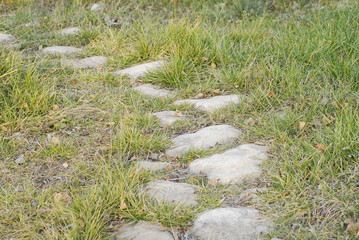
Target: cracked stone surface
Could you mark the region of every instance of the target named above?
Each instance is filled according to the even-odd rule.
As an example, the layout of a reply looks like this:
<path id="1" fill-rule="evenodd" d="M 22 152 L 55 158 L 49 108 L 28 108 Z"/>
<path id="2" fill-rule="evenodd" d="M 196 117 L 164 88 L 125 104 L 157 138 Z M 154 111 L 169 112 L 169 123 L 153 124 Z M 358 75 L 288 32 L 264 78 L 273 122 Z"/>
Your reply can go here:
<path id="1" fill-rule="evenodd" d="M 70 66 L 77 69 L 89 68 L 93 68 L 106 64 L 107 60 L 107 57 L 101 56 L 92 56 L 94 57 L 90 57 L 77 60 L 73 59 L 61 59 L 61 64 L 63 65 Z"/>
<path id="2" fill-rule="evenodd" d="M 190 172 L 196 174 L 205 174 L 210 179 L 216 179 L 221 184 L 236 184 L 240 183 L 244 180 L 249 180 L 260 176 L 262 170 L 261 170 L 260 166 L 268 157 L 268 147 L 254 144 L 243 144 L 238 147 L 230 149 L 222 153 L 216 154 L 208 157 L 197 159 L 190 163 L 189 166 Z"/>
<path id="3" fill-rule="evenodd" d="M 120 228 L 119 233 L 115 236 L 114 240 L 118 239 L 121 240 L 170 240 L 174 240 L 173 236 L 172 235 L 168 230 L 161 226 L 155 224 L 151 224 L 143 222 L 130 226 L 127 226 Z"/>
<path id="4" fill-rule="evenodd" d="M 15 40 L 15 36 L 14 38 L 11 34 L 0 33 L 0 42 L 6 42 L 13 41 Z"/>
<path id="5" fill-rule="evenodd" d="M 212 112 L 219 109 L 223 107 L 225 107 L 231 104 L 238 104 L 242 98 L 242 96 L 238 95 L 226 95 L 222 96 L 216 96 L 211 98 L 205 99 L 191 99 L 179 100 L 174 102 L 175 105 L 187 104 L 191 104 L 195 105 L 195 107 L 203 111 Z"/>
<path id="6" fill-rule="evenodd" d="M 80 28 L 76 27 L 69 27 L 71 28 L 66 28 L 61 30 L 57 32 L 57 34 L 62 35 L 74 35 L 78 34 L 81 30 Z"/>
<path id="7" fill-rule="evenodd" d="M 180 183 L 162 180 L 158 180 L 153 182 L 148 183 L 146 187 L 146 193 L 150 198 L 155 199 L 159 201 L 163 201 L 172 204 L 179 204 L 183 205 L 192 206 L 197 204 L 195 191 L 196 192 L 199 188 L 196 186 L 185 183 Z"/>
<path id="8" fill-rule="evenodd" d="M 173 124 L 177 121 L 183 120 L 185 119 L 183 115 L 182 114 L 175 111 L 163 111 L 155 113 L 153 115 L 158 118 L 162 127 L 167 126 L 169 126 Z"/>
<path id="9" fill-rule="evenodd" d="M 156 62 L 151 62 L 142 64 L 128 68 L 116 71 L 115 72 L 114 74 L 117 75 L 124 76 L 128 76 L 130 79 L 135 80 L 146 75 L 148 72 L 159 69 L 160 68 L 165 64 L 165 61 L 154 61 Z"/>
<path id="10" fill-rule="evenodd" d="M 240 208 L 219 208 L 210 210 L 203 213 L 196 219 L 192 228 L 189 233 L 189 236 L 194 239 L 201 240 L 224 240 L 222 239 L 231 240 L 249 240 L 260 239 L 260 235 L 269 231 L 270 223 L 267 219 L 264 219 L 256 209 L 248 207 L 244 207 Z"/>
<path id="11" fill-rule="evenodd" d="M 166 150 L 165 154 L 168 156 L 173 157 L 179 156 L 191 150 L 209 149 L 213 147 L 218 144 L 228 144 L 232 143 L 241 135 L 241 131 L 229 125 L 214 125 L 216 126 L 211 126 L 203 128 L 194 133 L 189 133 L 178 136 L 172 139 L 173 144 L 171 149 Z"/>
<path id="12" fill-rule="evenodd" d="M 160 87 L 150 84 L 144 84 L 136 87 L 134 87 L 134 90 L 139 92 L 144 95 L 151 97 L 166 98 L 172 97 L 174 94 L 174 93 L 170 91 L 165 89 L 161 89 Z"/>
<path id="13" fill-rule="evenodd" d="M 42 50 L 42 51 L 46 53 L 57 54 L 65 54 L 76 53 L 82 51 L 82 49 L 70 46 L 53 46 L 51 47 L 47 47 Z"/>
<path id="14" fill-rule="evenodd" d="M 165 169 L 169 164 L 170 163 L 164 162 L 159 162 L 145 161 L 141 161 L 137 163 L 137 167 L 141 170 L 141 169 L 145 170 L 156 171 Z"/>

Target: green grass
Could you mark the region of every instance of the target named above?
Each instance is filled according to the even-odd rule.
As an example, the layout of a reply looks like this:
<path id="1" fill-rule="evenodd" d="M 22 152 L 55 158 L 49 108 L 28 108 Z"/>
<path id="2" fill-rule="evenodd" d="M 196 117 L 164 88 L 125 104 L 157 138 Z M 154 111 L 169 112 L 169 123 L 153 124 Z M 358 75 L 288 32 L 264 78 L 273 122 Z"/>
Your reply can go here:
<path id="1" fill-rule="evenodd" d="M 237 197 L 243 189 L 251 187 L 268 187 L 269 191 L 259 195 L 259 200 L 251 204 L 274 219 L 276 228 L 264 238 L 301 239 L 355 239 L 355 235 L 346 231 L 346 219 L 359 220 L 358 188 L 359 110 L 359 63 L 359 8 L 356 1 L 292 1 L 288 0 L 198 1 L 185 0 L 174 3 L 167 1 L 108 1 L 106 11 L 97 13 L 89 11 L 90 1 L 24 1 L 12 1 L 0 8 L 0 32 L 12 33 L 17 39 L 18 46 L 11 49 L 0 48 L 0 203 L 0 238 L 33 239 L 108 239 L 116 228 L 110 227 L 141 220 L 158 223 L 181 230 L 189 228 L 195 217 L 204 210 L 232 203 L 220 203 L 224 196 Z M 183 175 L 183 181 L 201 186 L 199 205 L 192 208 L 173 206 L 153 202 L 139 192 L 144 183 L 156 179 L 166 179 L 176 175 L 183 170 L 180 166 L 168 172 L 152 173 L 136 171 L 132 162 L 146 159 L 151 152 L 162 153 L 169 145 L 171 136 L 198 129 L 212 124 L 231 124 L 243 130 L 240 142 L 263 142 L 271 146 L 271 158 L 265 163 L 263 176 L 260 181 L 244 186 L 227 187 L 211 186 L 202 178 Z M 245 103 L 209 114 L 199 112 L 188 106 L 175 107 L 170 100 L 149 99 L 131 90 L 129 79 L 111 75 L 111 71 L 140 63 L 167 58 L 168 64 L 163 70 L 154 72 L 141 80 L 179 91 L 177 98 L 234 93 L 244 94 L 249 98 Z M 70 45 L 85 48 L 77 57 L 100 55 L 111 57 L 108 66 L 94 71 L 59 69 L 58 57 L 45 56 L 38 53 L 39 46 Z M 188 121 L 163 129 L 150 113 L 163 110 L 178 110 L 190 117 Z M 213 149 L 206 151 L 192 151 L 179 160 L 182 164 L 216 152 L 222 149 Z M 73 26 L 81 27 L 82 31 L 78 37 L 63 37 L 55 35 L 54 31 Z M 109 27 L 104 22 L 105 14 L 118 19 L 120 26 Z M 13 161 L 21 154 L 25 154 L 25 163 L 17 164 Z M 53 142 L 48 135 L 55 136 L 58 142 Z M 250 117 L 254 120 L 253 124 L 247 124 Z M 24 26 L 33 21 L 35 26 Z"/>

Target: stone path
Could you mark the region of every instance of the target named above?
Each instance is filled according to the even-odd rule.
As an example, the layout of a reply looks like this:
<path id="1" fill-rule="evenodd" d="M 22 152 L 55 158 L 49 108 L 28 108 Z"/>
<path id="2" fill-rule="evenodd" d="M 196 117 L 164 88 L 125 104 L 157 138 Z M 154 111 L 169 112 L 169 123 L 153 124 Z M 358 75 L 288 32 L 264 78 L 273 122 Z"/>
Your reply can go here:
<path id="1" fill-rule="evenodd" d="M 71 28 L 66 28 L 61 30 L 56 33 L 59 35 L 74 35 L 78 34 L 81 30 L 80 28 L 76 27 L 69 27 Z"/>
<path id="2" fill-rule="evenodd" d="M 270 221 L 261 215 L 258 210 L 250 207 L 244 207 L 232 208 L 228 207 L 209 210 L 204 212 L 197 217 L 192 227 L 186 234 L 186 239 L 209 240 L 209 239 L 218 240 L 226 239 L 231 240 L 246 240 L 259 239 L 261 235 L 267 233 L 272 225 Z M 188 166 L 189 173 L 195 175 L 204 175 L 210 180 L 214 180 L 221 184 L 238 184 L 258 178 L 262 172 L 261 165 L 268 157 L 268 147 L 254 144 L 243 144 L 218 154 L 194 160 Z M 192 133 L 187 133 L 177 136 L 172 139 L 173 146 L 165 151 L 165 156 L 169 159 L 180 156 L 192 150 L 208 149 L 235 143 L 241 136 L 242 131 L 230 125 L 216 125 L 206 127 Z M 164 180 L 158 180 L 147 183 L 144 187 L 144 194 L 154 201 L 166 202 L 166 204 L 181 205 L 192 207 L 198 205 L 197 193 L 200 187 L 181 182 L 176 182 Z M 175 239 L 172 235 L 161 226 L 141 223 L 133 226 L 120 228 L 117 239 Z M 173 105 L 192 104 L 199 110 L 211 113 L 229 105 L 238 104 L 243 100 L 245 96 L 233 95 L 218 96 L 206 99 L 189 99 L 173 101 Z M 138 65 L 130 68 L 116 71 L 115 75 L 127 76 L 134 81 L 141 77 L 145 77 L 148 72 L 159 69 L 165 64 L 162 60 Z M 176 93 L 151 84 L 143 84 L 132 88 L 145 96 L 156 98 L 174 98 Z M 161 111 L 152 114 L 159 120 L 161 127 L 170 126 L 176 122 L 186 120 L 182 113 L 175 111 Z M 137 168 L 151 171 L 166 170 L 168 165 L 164 162 L 140 161 Z M 251 191 L 245 190 L 238 198 L 247 196 Z M 253 189 L 253 195 L 260 192 Z"/>
<path id="3" fill-rule="evenodd" d="M 76 53 L 82 51 L 82 49 L 74 47 L 68 46 L 54 46 L 50 47 L 47 47 L 41 50 L 45 53 L 55 54 L 67 54 Z"/>
<path id="4" fill-rule="evenodd" d="M 242 183 L 243 180 L 249 180 L 258 177 L 261 173 L 260 163 L 261 165 L 264 159 L 265 161 L 268 158 L 267 151 L 268 150 L 266 146 L 260 146 L 253 144 L 245 144 L 238 147 L 230 149 L 222 153 L 213 155 L 209 157 L 197 159 L 190 163 L 189 167 L 190 171 L 194 174 L 204 174 L 210 179 L 216 179 L 221 184 L 228 184 L 230 183 L 235 184 Z"/>
<path id="5" fill-rule="evenodd" d="M 261 234 L 268 232 L 270 224 L 270 222 L 262 217 L 256 209 L 247 207 L 242 207 L 240 208 L 219 208 L 206 211 L 197 217 L 192 228 L 189 233 L 190 239 L 206 240 L 210 239 L 217 240 L 225 239 L 226 240 L 246 240 L 259 239 Z"/>
<path id="6" fill-rule="evenodd" d="M 181 204 L 189 206 L 192 206 L 197 204 L 195 191 L 196 192 L 199 188 L 196 186 L 185 183 L 180 183 L 168 181 L 160 180 L 156 180 L 158 181 L 151 182 L 147 184 L 145 192 L 149 197 L 158 201 L 162 201 L 171 204 L 171 203 L 176 204 Z"/>
<path id="7" fill-rule="evenodd" d="M 114 237 L 114 240 L 117 239 L 140 240 L 175 240 L 171 233 L 167 230 L 161 226 L 158 225 L 142 222 L 135 225 L 123 227 L 119 233 Z"/>
<path id="8" fill-rule="evenodd" d="M 155 113 L 153 115 L 158 118 L 162 127 L 169 126 L 173 125 L 175 122 L 185 120 L 185 118 L 182 113 L 175 111 L 163 111 Z"/>
<path id="9" fill-rule="evenodd" d="M 154 62 L 146 63 L 138 65 L 128 68 L 120 70 L 114 72 L 115 75 L 126 76 L 128 76 L 130 79 L 135 80 L 141 77 L 144 77 L 148 72 L 153 71 L 159 69 L 164 66 L 165 62 L 163 61 L 156 61 Z"/>
<path id="10" fill-rule="evenodd" d="M 241 131 L 229 125 L 214 125 L 216 126 L 211 126 L 201 129 L 194 133 L 189 133 L 178 136 L 172 139 L 173 145 L 170 149 L 166 150 L 165 154 L 170 157 L 177 157 L 188 152 L 192 150 L 208 149 L 216 146 L 217 145 L 223 145 L 233 143 L 236 139 L 240 137 Z"/>
<path id="11" fill-rule="evenodd" d="M 261 235 L 269 231 L 273 224 L 254 208 L 250 207 L 225 207 L 208 210 L 197 216 L 192 226 L 186 233 L 187 239 L 209 240 L 207 239 L 220 240 L 224 239 L 231 240 L 246 240 L 259 239 Z M 187 170 L 190 174 L 200 176 L 204 175 L 210 180 L 214 180 L 221 184 L 244 184 L 248 181 L 258 178 L 262 172 L 261 165 L 268 157 L 268 147 L 254 144 L 243 144 L 214 155 L 197 159 L 189 163 Z M 201 128 L 195 132 L 183 134 L 172 138 L 172 146 L 163 153 L 168 161 L 194 150 L 201 150 L 215 148 L 232 144 L 239 140 L 242 134 L 241 130 L 231 125 L 215 125 Z M 166 180 L 155 180 L 144 185 L 141 194 L 148 196 L 150 201 L 157 201 L 172 205 L 179 205 L 190 208 L 198 206 L 198 193 L 202 187 L 182 182 L 178 182 Z M 121 227 L 113 239 L 140 240 L 144 239 L 151 240 L 173 240 L 179 238 L 160 225 L 141 222 L 137 224 Z M 192 104 L 199 110 L 210 113 L 233 104 L 240 104 L 244 96 L 233 94 L 234 95 L 217 96 L 205 99 L 189 99 L 173 101 L 173 105 Z M 116 71 L 114 75 L 126 76 L 135 81 L 146 76 L 149 72 L 161 69 L 167 63 L 163 61 L 155 61 Z M 104 56 L 93 56 L 81 59 L 61 59 L 61 65 L 77 69 L 90 68 L 106 65 L 108 58 Z M 149 97 L 162 99 L 167 98 L 176 98 L 176 91 L 172 91 L 150 84 L 140 84 L 135 82 L 133 90 Z M 160 124 L 163 128 L 172 125 L 177 121 L 184 121 L 187 119 L 179 111 L 161 111 L 153 113 L 153 117 L 158 118 Z M 139 161 L 136 166 L 138 170 L 155 171 L 167 171 L 171 163 L 165 162 Z M 69 46 L 51 46 L 43 49 L 41 52 L 55 54 L 79 53 L 82 49 Z M 67 35 L 79 34 L 80 28 L 74 27 L 61 30 L 56 34 Z M 0 42 L 11 42 L 16 38 L 6 33 L 0 33 Z M 98 3 L 91 7 L 91 11 L 102 11 L 106 6 L 102 3 Z M 252 192 L 248 190 L 243 192 L 238 198 L 244 197 Z M 253 189 L 253 194 L 261 192 Z"/>
<path id="12" fill-rule="evenodd" d="M 71 67 L 76 69 L 93 68 L 104 65 L 107 63 L 107 57 L 101 56 L 92 56 L 94 57 L 90 57 L 81 59 L 61 59 L 61 63 L 62 65 Z"/>
<path id="13" fill-rule="evenodd" d="M 139 92 L 143 94 L 144 95 L 151 97 L 165 98 L 169 98 L 174 96 L 174 93 L 168 90 L 159 88 L 158 86 L 155 86 L 151 84 L 146 84 L 135 87 L 134 86 L 134 90 Z"/>
<path id="14" fill-rule="evenodd" d="M 188 104 L 192 104 L 197 108 L 200 110 L 209 112 L 211 113 L 223 107 L 225 107 L 232 104 L 236 104 L 240 103 L 240 102 L 243 97 L 244 96 L 236 95 L 226 95 L 224 96 L 216 96 L 211 98 L 205 99 L 191 99 L 179 100 L 174 102 L 175 105 Z"/>

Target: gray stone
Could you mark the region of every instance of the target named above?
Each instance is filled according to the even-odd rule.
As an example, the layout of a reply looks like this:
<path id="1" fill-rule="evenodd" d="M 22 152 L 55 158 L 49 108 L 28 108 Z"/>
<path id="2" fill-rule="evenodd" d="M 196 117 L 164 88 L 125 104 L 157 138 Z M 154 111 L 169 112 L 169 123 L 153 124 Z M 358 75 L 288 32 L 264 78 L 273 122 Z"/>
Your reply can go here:
<path id="1" fill-rule="evenodd" d="M 244 180 L 249 180 L 258 177 L 261 173 L 261 169 L 259 165 L 268 158 L 267 150 L 269 149 L 265 146 L 261 146 L 254 144 L 245 144 L 238 147 L 230 149 L 224 152 L 207 157 L 195 160 L 189 164 L 190 172 L 196 174 L 205 174 L 210 179 L 216 179 L 221 184 L 236 184 L 240 183 Z"/>
<path id="2" fill-rule="evenodd" d="M 100 11 L 104 10 L 105 6 L 106 6 L 105 4 L 100 2 L 101 3 L 96 3 L 91 6 L 91 11 Z"/>
<path id="3" fill-rule="evenodd" d="M 15 161 L 15 163 L 20 164 L 27 162 L 26 161 L 24 157 L 24 154 L 23 154 L 19 155 L 19 156 Z"/>
<path id="4" fill-rule="evenodd" d="M 135 80 L 146 75 L 148 72 L 156 70 L 164 66 L 165 62 L 166 61 L 154 61 L 156 62 L 151 62 L 138 65 L 128 68 L 120 70 L 114 72 L 115 75 L 126 76 L 128 76 L 130 79 Z"/>
<path id="5" fill-rule="evenodd" d="M 74 35 L 78 34 L 81 30 L 80 28 L 76 27 L 69 27 L 71 28 L 66 28 L 61 30 L 57 32 L 57 34 L 62 35 Z"/>
<path id="6" fill-rule="evenodd" d="M 107 60 L 107 57 L 101 56 L 92 56 L 94 57 L 90 57 L 77 60 L 73 59 L 61 59 L 61 64 L 63 65 L 70 66 L 77 69 L 89 68 L 93 68 L 106 64 Z"/>
<path id="7" fill-rule="evenodd" d="M 180 113 L 175 111 L 163 111 L 152 114 L 160 120 L 160 124 L 162 127 L 167 126 L 169 126 L 173 124 L 177 121 L 184 120 L 184 116 Z"/>
<path id="8" fill-rule="evenodd" d="M 170 91 L 165 89 L 161 89 L 160 87 L 150 84 L 144 84 L 136 87 L 134 87 L 134 90 L 139 92 L 144 95 L 151 97 L 166 98 L 172 97 L 174 95 L 173 92 Z"/>
<path id="9" fill-rule="evenodd" d="M 191 104 L 195 105 L 195 107 L 203 111 L 212 112 L 226 106 L 233 104 L 238 104 L 242 98 L 242 96 L 238 95 L 227 95 L 223 96 L 216 96 L 211 98 L 205 99 L 191 99 L 179 100 L 174 102 L 175 105 L 187 104 Z"/>
<path id="10" fill-rule="evenodd" d="M 203 213 L 196 219 L 192 228 L 189 233 L 189 236 L 195 239 L 202 240 L 250 240 L 259 239 L 260 235 L 269 231 L 270 223 L 268 220 L 263 218 L 255 208 L 243 207 L 241 208 L 219 208 L 207 211 Z"/>
<path id="11" fill-rule="evenodd" d="M 67 54 L 76 53 L 82 51 L 82 49 L 70 46 L 54 46 L 50 47 L 47 47 L 42 50 L 44 53 L 57 54 Z"/>
<path id="12" fill-rule="evenodd" d="M 8 42 L 13 41 L 16 39 L 10 34 L 0 33 L 0 42 Z"/>
<path id="13" fill-rule="evenodd" d="M 183 205 L 192 206 L 197 204 L 195 192 L 199 189 L 196 186 L 184 183 L 178 183 L 169 181 L 159 180 L 152 182 L 148 183 L 146 187 L 146 194 L 152 199 L 156 199 L 157 201 L 161 201 L 172 204 L 178 204 Z"/>
<path id="14" fill-rule="evenodd" d="M 154 171 L 162 170 L 166 168 L 169 164 L 170 163 L 164 162 L 159 162 L 145 161 L 141 161 L 137 163 L 138 168 L 140 169 Z"/>
<path id="15" fill-rule="evenodd" d="M 211 126 L 201 129 L 194 133 L 189 133 L 182 135 L 176 137 L 172 139 L 173 144 L 172 148 L 167 150 L 165 153 L 167 156 L 174 157 L 179 156 L 191 150 L 209 149 L 219 144 L 227 144 L 232 143 L 241 135 L 241 131 L 229 125 L 214 125 L 216 126 Z"/>
<path id="16" fill-rule="evenodd" d="M 135 225 L 122 227 L 119 231 L 119 232 L 115 237 L 115 239 L 124 240 L 174 240 L 174 239 L 171 233 L 167 230 L 161 226 L 158 225 L 142 222 Z"/>

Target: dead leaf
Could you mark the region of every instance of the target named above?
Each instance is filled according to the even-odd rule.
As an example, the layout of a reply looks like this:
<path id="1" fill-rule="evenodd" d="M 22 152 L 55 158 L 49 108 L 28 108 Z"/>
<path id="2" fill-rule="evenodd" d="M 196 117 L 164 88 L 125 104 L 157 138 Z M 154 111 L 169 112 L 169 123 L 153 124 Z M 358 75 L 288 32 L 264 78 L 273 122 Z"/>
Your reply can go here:
<path id="1" fill-rule="evenodd" d="M 359 222 L 355 222 L 351 219 L 349 219 L 347 220 L 348 224 L 347 228 L 346 230 L 351 233 L 356 234 L 354 235 L 359 236 Z"/>
<path id="2" fill-rule="evenodd" d="M 59 145 L 61 143 L 60 138 L 56 136 L 53 136 L 49 139 L 51 139 L 51 143 L 55 145 Z"/>
<path id="3" fill-rule="evenodd" d="M 55 111 L 60 109 L 60 106 L 56 104 L 53 105 L 53 110 L 55 110 Z"/>
<path id="4" fill-rule="evenodd" d="M 175 115 L 176 116 L 183 116 L 182 112 L 178 110 L 176 110 Z"/>
<path id="5" fill-rule="evenodd" d="M 209 57 L 202 57 L 201 59 L 204 63 L 204 61 L 208 61 L 209 59 Z"/>
<path id="6" fill-rule="evenodd" d="M 246 123 L 247 124 L 251 126 L 253 126 L 255 124 L 255 120 L 252 118 L 250 118 L 245 121 Z"/>
<path id="7" fill-rule="evenodd" d="M 304 130 L 307 125 L 307 123 L 305 122 L 299 122 L 299 128 L 300 130 Z"/>
<path id="8" fill-rule="evenodd" d="M 125 202 L 122 200 L 120 206 L 120 210 L 126 210 L 128 208 Z"/>
<path id="9" fill-rule="evenodd" d="M 267 93 L 267 95 L 268 97 L 272 97 L 276 95 L 274 91 L 271 91 Z"/>
<path id="10" fill-rule="evenodd" d="M 51 207 L 44 206 L 42 207 L 39 209 L 38 208 L 38 212 L 42 214 L 46 212 L 50 212 L 53 211 L 54 208 L 50 206 Z"/>
<path id="11" fill-rule="evenodd" d="M 335 121 L 335 118 L 333 117 L 327 118 L 329 117 L 323 116 L 322 120 L 323 124 L 328 125 L 334 121 Z"/>
<path id="12" fill-rule="evenodd" d="M 203 93 L 199 93 L 194 97 L 197 98 L 201 98 L 205 95 Z"/>
<path id="13" fill-rule="evenodd" d="M 211 67 L 212 69 L 216 68 L 216 64 L 215 63 L 211 63 L 210 65 L 210 69 Z"/>
<path id="14" fill-rule="evenodd" d="M 55 193 L 54 196 L 54 202 L 57 204 L 65 205 L 69 203 L 71 201 L 71 197 L 66 193 L 61 193 L 61 192 L 59 193 Z"/>
<path id="15" fill-rule="evenodd" d="M 316 142 L 312 145 L 323 153 L 323 151 L 324 153 L 326 149 L 325 145 L 324 145 L 321 143 Z"/>
<path id="16" fill-rule="evenodd" d="M 218 186 L 219 184 L 219 180 L 221 179 L 211 179 L 208 181 L 208 185 L 213 186 Z"/>

